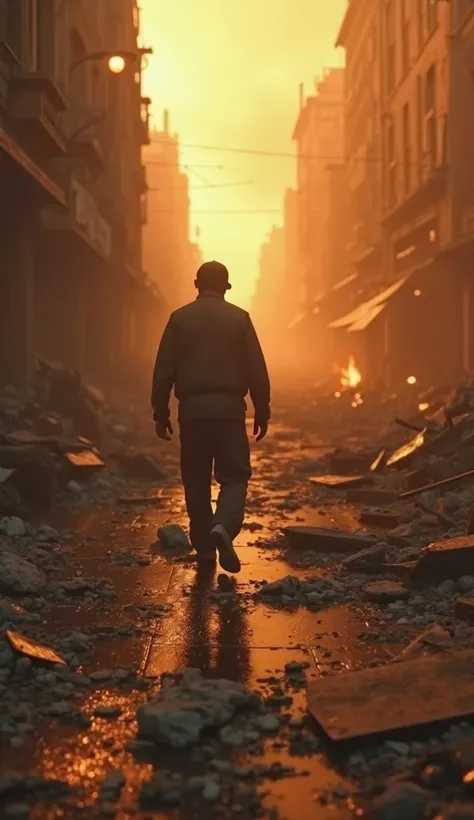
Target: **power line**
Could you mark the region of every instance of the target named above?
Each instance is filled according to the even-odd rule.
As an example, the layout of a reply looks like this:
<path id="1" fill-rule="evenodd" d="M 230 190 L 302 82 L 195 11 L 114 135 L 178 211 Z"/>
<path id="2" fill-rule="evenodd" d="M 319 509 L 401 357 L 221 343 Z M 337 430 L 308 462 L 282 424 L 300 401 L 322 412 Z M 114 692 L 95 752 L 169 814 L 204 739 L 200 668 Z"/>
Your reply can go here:
<path id="1" fill-rule="evenodd" d="M 254 184 L 253 180 L 248 181 L 240 181 L 225 183 L 208 183 L 204 185 L 179 186 L 175 186 L 160 188 L 148 188 L 148 191 L 157 192 L 166 192 L 172 190 L 189 190 L 191 191 L 199 189 L 226 188 L 240 186 L 246 186 Z"/>
<path id="2" fill-rule="evenodd" d="M 363 162 L 367 163 L 374 162 L 386 164 L 387 160 L 381 157 L 352 157 L 316 154 L 302 154 L 286 152 L 269 151 L 258 149 L 217 145 L 191 144 L 181 143 L 180 147 L 203 150 L 208 150 L 248 155 L 278 158 L 290 158 L 294 160 L 320 160 L 332 163 Z M 409 164 L 420 168 L 422 163 L 414 162 Z"/>
<path id="3" fill-rule="evenodd" d="M 207 210 L 193 211 L 191 208 L 191 215 L 200 214 L 271 214 L 280 214 L 282 213 L 281 209 L 252 210 L 223 210 L 219 209 L 213 210 Z M 150 213 L 176 213 L 175 209 L 168 209 L 164 210 L 158 209 L 151 209 Z"/>

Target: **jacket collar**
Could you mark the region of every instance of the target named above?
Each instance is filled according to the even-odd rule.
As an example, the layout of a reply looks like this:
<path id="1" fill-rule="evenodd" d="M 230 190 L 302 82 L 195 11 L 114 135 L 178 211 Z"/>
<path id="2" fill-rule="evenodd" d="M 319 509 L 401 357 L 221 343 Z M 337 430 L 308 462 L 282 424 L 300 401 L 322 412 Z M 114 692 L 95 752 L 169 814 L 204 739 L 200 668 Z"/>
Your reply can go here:
<path id="1" fill-rule="evenodd" d="M 212 290 L 205 290 L 198 294 L 197 299 L 204 298 L 213 298 L 224 299 L 224 296 L 221 294 Z"/>

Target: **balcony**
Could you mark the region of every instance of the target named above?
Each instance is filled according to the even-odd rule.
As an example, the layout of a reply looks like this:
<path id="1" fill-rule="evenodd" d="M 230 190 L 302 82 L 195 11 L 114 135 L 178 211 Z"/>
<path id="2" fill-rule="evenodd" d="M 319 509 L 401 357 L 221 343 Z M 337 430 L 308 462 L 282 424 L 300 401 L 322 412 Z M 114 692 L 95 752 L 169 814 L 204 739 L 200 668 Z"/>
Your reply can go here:
<path id="1" fill-rule="evenodd" d="M 146 167 L 141 164 L 133 170 L 134 180 L 134 185 L 135 189 L 140 195 L 148 191 L 148 184 L 147 182 Z"/>
<path id="2" fill-rule="evenodd" d="M 85 165 L 95 178 L 99 177 L 105 170 L 105 159 L 102 147 L 104 138 L 105 111 L 90 108 L 74 109 L 67 112 L 64 121 L 64 125 L 67 136 L 67 157 L 75 164 Z"/>
<path id="3" fill-rule="evenodd" d="M 151 104 L 151 99 L 148 97 L 142 97 L 140 101 L 140 140 L 141 145 L 150 145 L 150 137 L 149 120 L 150 116 L 149 112 L 149 108 Z"/>
<path id="4" fill-rule="evenodd" d="M 0 111 L 6 108 L 8 101 L 10 83 L 15 73 L 18 69 L 19 65 L 17 58 L 14 53 L 6 43 L 0 42 Z"/>
<path id="5" fill-rule="evenodd" d="M 29 144 L 33 145 L 50 159 L 66 154 L 66 144 L 60 123 L 60 116 L 67 106 L 64 99 L 53 81 L 47 77 L 36 74 L 18 74 L 10 80 L 8 103 L 9 115 L 16 132 Z"/>

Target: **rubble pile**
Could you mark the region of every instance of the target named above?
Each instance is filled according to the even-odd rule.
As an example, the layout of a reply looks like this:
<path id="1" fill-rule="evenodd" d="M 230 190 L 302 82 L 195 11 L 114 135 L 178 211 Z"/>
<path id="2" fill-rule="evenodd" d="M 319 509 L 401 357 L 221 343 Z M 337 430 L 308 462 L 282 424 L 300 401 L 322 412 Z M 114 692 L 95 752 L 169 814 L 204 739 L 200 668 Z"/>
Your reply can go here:
<path id="1" fill-rule="evenodd" d="M 167 457 L 166 465 L 159 464 L 154 453 L 156 442 L 148 413 L 144 415 L 131 405 L 115 409 L 109 405 L 101 391 L 83 382 L 78 374 L 59 365 L 39 359 L 32 389 L 21 396 L 12 385 L 4 387 L 0 394 L 0 514 L 7 516 L 21 516 L 32 509 L 47 510 L 58 497 L 70 505 L 82 505 L 90 503 L 110 504 L 126 494 L 131 484 L 162 486 L 169 472 L 175 470 L 175 456 Z"/>

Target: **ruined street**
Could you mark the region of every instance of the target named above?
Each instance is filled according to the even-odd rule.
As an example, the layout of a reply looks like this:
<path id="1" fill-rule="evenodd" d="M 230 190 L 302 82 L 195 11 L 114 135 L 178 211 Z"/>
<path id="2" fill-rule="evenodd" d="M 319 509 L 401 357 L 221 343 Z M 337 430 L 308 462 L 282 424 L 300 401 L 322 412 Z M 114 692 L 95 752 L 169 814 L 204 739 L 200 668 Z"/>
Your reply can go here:
<path id="1" fill-rule="evenodd" d="M 420 547 L 447 535 L 436 518 L 405 501 L 374 509 L 401 522 L 390 530 L 360 524 L 369 507 L 346 501 L 347 490 L 322 486 L 330 459 L 346 466 L 346 481 L 358 483 L 353 464 L 372 457 L 371 422 L 375 410 L 355 401 L 339 402 L 309 394 L 295 397 L 290 406 L 277 398 L 271 435 L 251 450 L 254 472 L 245 527 L 237 543 L 243 571 L 234 578 L 208 570 L 198 573 L 180 525 L 187 527 L 182 493 L 178 480 L 176 444 L 147 442 L 166 477 L 161 483 L 125 480 L 106 469 L 78 487 L 70 484 L 46 521 L 2 518 L 1 585 L 6 594 L 1 603 L 3 641 L 0 654 L 1 699 L 1 816 L 6 818 L 161 817 L 264 817 L 300 820 L 374 816 L 382 819 L 432 816 L 444 799 L 469 799 L 469 781 L 453 775 L 452 749 L 473 736 L 464 699 L 473 692 L 470 680 L 458 684 L 469 687 L 426 719 L 422 692 L 413 680 L 402 698 L 413 701 L 409 721 L 396 705 L 393 727 L 376 699 L 364 706 L 351 682 L 339 702 L 335 734 L 331 729 L 326 691 L 326 716 L 318 713 L 319 699 L 311 687 L 325 679 L 342 680 L 351 672 L 381 668 L 395 660 L 438 661 L 450 649 L 467 649 L 474 644 L 472 627 L 453 615 L 454 600 L 474 589 L 474 578 L 464 570 L 459 579 L 420 585 L 403 584 L 392 564 L 407 565 Z M 8 632 L 31 638 L 58 653 L 56 664 L 11 647 Z M 373 474 L 384 495 L 402 481 L 400 472 L 383 469 Z M 386 417 L 388 439 L 405 439 L 406 431 L 394 428 L 391 402 L 378 408 L 379 419 Z M 458 531 L 464 531 L 469 484 L 463 484 L 458 499 Z M 332 545 L 326 529 L 337 531 L 339 544 Z M 431 724 L 444 717 L 452 719 L 435 730 Z M 457 493 L 451 491 L 450 513 L 452 517 Z M 409 737 L 398 738 L 397 730 L 409 728 Z M 474 816 L 470 814 L 442 814 L 447 818 Z"/>

